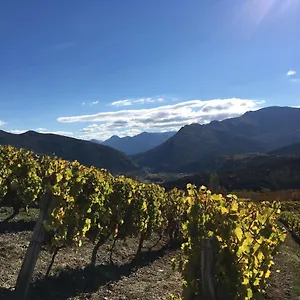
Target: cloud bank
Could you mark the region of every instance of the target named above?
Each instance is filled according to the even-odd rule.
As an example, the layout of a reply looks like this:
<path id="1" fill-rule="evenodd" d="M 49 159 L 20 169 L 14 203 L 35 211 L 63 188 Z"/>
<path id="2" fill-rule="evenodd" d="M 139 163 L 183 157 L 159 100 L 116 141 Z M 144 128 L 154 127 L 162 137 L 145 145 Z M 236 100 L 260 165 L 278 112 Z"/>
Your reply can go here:
<path id="1" fill-rule="evenodd" d="M 93 138 L 103 140 L 115 134 L 120 136 L 133 135 L 145 131 L 158 132 L 179 130 L 182 126 L 193 123 L 198 123 L 203 124 L 208 123 L 213 120 L 222 120 L 231 117 L 239 116 L 247 111 L 259 109 L 264 102 L 246 99 L 232 98 L 227 99 L 201 100 L 191 100 L 170 105 L 164 105 L 153 108 L 143 109 L 129 109 L 116 111 L 102 112 L 95 114 L 66 117 L 60 117 L 56 120 L 61 123 L 92 123 L 81 129 L 78 135 L 79 138 L 89 139 Z"/>
<path id="2" fill-rule="evenodd" d="M 0 126 L 2 126 L 6 124 L 7 124 L 7 123 L 1 120 L 0 121 Z"/>

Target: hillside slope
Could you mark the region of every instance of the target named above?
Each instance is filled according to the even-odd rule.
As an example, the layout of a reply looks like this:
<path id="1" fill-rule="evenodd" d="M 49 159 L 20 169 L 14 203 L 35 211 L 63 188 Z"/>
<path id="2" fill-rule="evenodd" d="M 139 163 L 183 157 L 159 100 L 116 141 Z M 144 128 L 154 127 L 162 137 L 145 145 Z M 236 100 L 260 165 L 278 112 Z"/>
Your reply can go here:
<path id="1" fill-rule="evenodd" d="M 287 107 L 269 107 L 254 111 L 248 112 L 241 116 L 236 118 L 227 119 L 223 121 L 214 121 L 205 125 L 195 124 L 187 125 L 182 128 L 172 137 L 164 143 L 153 149 L 143 153 L 133 156 L 134 160 L 140 165 L 147 168 L 154 172 L 200 172 L 205 171 L 211 168 L 211 163 L 216 157 L 224 155 L 231 155 L 247 153 L 265 153 L 274 149 L 288 145 L 296 141 L 300 141 L 300 109 Z"/>
<path id="2" fill-rule="evenodd" d="M 51 134 L 43 134 L 32 131 L 29 131 L 22 134 L 12 134 L 4 131 L 0 131 L 0 145 L 11 145 L 20 148 L 24 148 L 42 154 L 54 154 L 59 157 L 69 160 L 77 160 L 81 163 L 88 166 L 93 165 L 99 168 L 105 168 L 114 173 L 132 173 L 139 172 L 139 168 L 127 157 L 121 152 L 107 146 L 63 136 Z"/>
<path id="3" fill-rule="evenodd" d="M 290 145 L 288 145 L 274 150 L 268 153 L 278 155 L 300 155 L 300 143 L 294 143 Z"/>
<path id="4" fill-rule="evenodd" d="M 185 176 L 181 178 L 164 183 L 163 185 L 168 189 L 175 187 L 181 188 L 181 189 L 185 188 L 187 183 L 192 183 L 198 186 L 204 185 L 209 186 L 213 180 L 213 184 L 224 188 L 228 191 L 238 190 L 259 191 L 263 189 L 277 190 L 292 189 L 300 189 L 300 156 L 286 156 L 264 155 L 224 159 L 215 173 L 213 179 L 209 171 L 197 174 Z"/>

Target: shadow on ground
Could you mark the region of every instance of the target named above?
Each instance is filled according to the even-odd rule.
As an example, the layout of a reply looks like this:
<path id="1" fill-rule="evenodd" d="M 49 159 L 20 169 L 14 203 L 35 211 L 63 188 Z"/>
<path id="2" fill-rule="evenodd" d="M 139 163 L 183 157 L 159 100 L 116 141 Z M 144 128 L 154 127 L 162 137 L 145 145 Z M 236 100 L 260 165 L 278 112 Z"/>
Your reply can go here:
<path id="1" fill-rule="evenodd" d="M 171 247 L 166 246 L 158 250 L 143 252 L 138 259 L 129 263 L 121 265 L 99 265 L 94 268 L 90 267 L 71 269 L 65 269 L 56 275 L 47 278 L 39 279 L 31 284 L 29 299 L 34 300 L 59 300 L 68 299 L 86 293 L 93 293 L 99 290 L 100 287 L 110 283 L 116 282 L 124 276 L 128 276 L 136 270 L 149 265 L 164 255 Z M 0 291 L 0 299 L 7 300 L 13 299 L 13 294 L 10 290 L 1 288 Z"/>
<path id="2" fill-rule="evenodd" d="M 3 300 L 1 299 L 6 300 L 12 300 L 13 298 L 13 292 L 9 289 L 0 287 L 0 299 Z"/>
<path id="3" fill-rule="evenodd" d="M 36 222 L 35 221 L 31 221 L 17 220 L 19 221 L 5 222 L 1 222 L 0 225 L 0 233 L 13 233 L 25 231 L 32 231 L 34 227 Z"/>

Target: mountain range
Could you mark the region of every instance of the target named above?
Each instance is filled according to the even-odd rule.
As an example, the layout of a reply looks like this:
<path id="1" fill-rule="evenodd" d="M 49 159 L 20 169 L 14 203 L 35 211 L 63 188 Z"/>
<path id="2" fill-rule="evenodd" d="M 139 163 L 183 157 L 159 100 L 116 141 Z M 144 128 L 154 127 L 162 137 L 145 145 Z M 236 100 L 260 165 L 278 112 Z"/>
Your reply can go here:
<path id="1" fill-rule="evenodd" d="M 140 173 L 140 168 L 125 155 L 119 151 L 104 145 L 98 144 L 83 140 L 52 134 L 44 134 L 33 131 L 28 131 L 21 134 L 14 134 L 3 131 L 0 130 L 0 145 L 11 145 L 20 148 L 24 148 L 40 154 L 54 154 L 61 158 L 69 160 L 77 160 L 84 165 L 90 166 L 93 165 L 99 168 L 104 168 L 115 174 L 119 173 L 128 174 Z"/>
<path id="2" fill-rule="evenodd" d="M 119 136 L 115 135 L 108 139 L 102 142 L 95 140 L 90 140 L 104 145 L 109 146 L 123 152 L 127 155 L 132 155 L 147 151 L 161 144 L 174 135 L 176 132 L 171 131 L 169 132 L 161 132 L 155 133 L 143 132 L 139 134 L 132 137 L 128 136 L 121 138 Z"/>
<path id="3" fill-rule="evenodd" d="M 269 107 L 248 112 L 239 117 L 231 118 L 221 121 L 213 121 L 206 125 L 194 124 L 183 126 L 178 132 L 152 133 L 145 132 L 133 137 L 120 138 L 115 136 L 102 143 L 94 140 L 88 141 L 52 134 L 44 134 L 31 131 L 21 134 L 13 134 L 0 130 L 0 145 L 9 144 L 16 147 L 28 149 L 41 154 L 54 154 L 68 160 L 76 160 L 85 165 L 93 165 L 100 168 L 105 168 L 115 174 L 137 174 L 137 176 L 144 176 L 145 172 L 158 173 L 189 174 L 207 172 L 226 172 L 246 168 L 259 164 L 260 168 L 263 169 L 263 164 L 271 161 L 273 165 L 277 156 L 283 156 L 300 155 L 300 109 L 289 107 Z M 124 153 L 138 153 L 128 156 Z"/>
<path id="4" fill-rule="evenodd" d="M 174 135 L 165 142 L 151 150 L 133 156 L 134 161 L 139 165 L 155 173 L 164 172 L 180 172 L 185 173 L 211 171 L 214 169 L 213 162 L 217 161 L 220 156 L 229 155 L 256 153 L 266 153 L 295 143 L 300 142 L 300 109 L 289 107 L 268 107 L 257 110 L 248 112 L 239 117 L 227 119 L 222 121 L 213 121 L 206 125 L 195 124 L 187 125 L 183 127 Z"/>

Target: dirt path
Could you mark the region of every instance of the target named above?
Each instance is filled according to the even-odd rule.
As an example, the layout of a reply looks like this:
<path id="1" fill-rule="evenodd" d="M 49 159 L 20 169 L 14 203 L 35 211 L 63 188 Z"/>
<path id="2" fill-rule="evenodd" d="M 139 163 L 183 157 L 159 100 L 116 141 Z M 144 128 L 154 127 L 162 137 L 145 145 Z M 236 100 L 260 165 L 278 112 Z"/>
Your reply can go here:
<path id="1" fill-rule="evenodd" d="M 285 243 L 281 246 L 279 254 L 275 258 L 275 265 L 274 265 L 270 280 L 270 285 L 267 289 L 267 294 L 266 299 L 279 300 L 300 300 L 300 247 L 293 239 L 290 234 L 288 234 Z M 279 268 L 280 273 L 274 272 Z"/>

